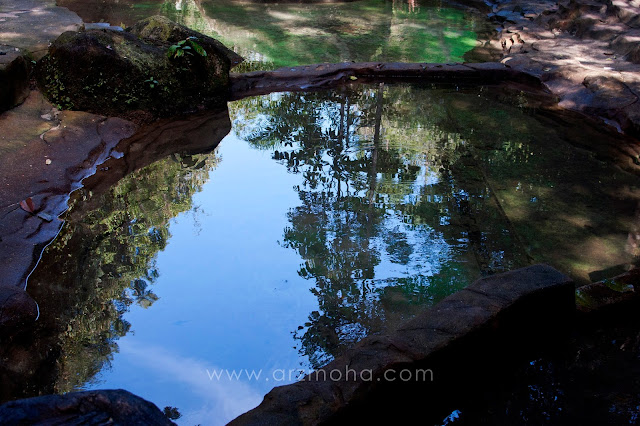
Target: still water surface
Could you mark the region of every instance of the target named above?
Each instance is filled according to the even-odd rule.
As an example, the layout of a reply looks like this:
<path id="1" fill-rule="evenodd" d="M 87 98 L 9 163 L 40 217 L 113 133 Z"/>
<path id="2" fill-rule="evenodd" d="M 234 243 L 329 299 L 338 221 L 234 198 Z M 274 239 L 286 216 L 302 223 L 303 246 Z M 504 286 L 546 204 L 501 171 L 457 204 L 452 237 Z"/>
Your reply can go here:
<path id="1" fill-rule="evenodd" d="M 636 264 L 640 237 L 639 189 L 633 163 L 616 167 L 604 147 L 621 147 L 620 139 L 588 126 L 537 115 L 525 96 L 517 92 L 501 98 L 485 88 L 469 90 L 396 86 L 354 87 L 329 92 L 268 95 L 230 103 L 232 130 L 217 147 L 212 127 L 228 131 L 217 117 L 197 128 L 179 128 L 173 153 L 129 175 L 107 190 L 90 186 L 75 193 L 63 232 L 45 253 L 28 286 L 42 307 L 42 319 L 32 341 L 3 349 L 3 356 L 22 366 L 27 358 L 30 366 L 2 384 L 5 398 L 84 389 L 124 388 L 163 407 L 178 407 L 181 424 L 222 424 L 256 405 L 272 387 L 294 381 L 300 372 L 322 366 L 364 336 L 385 331 L 481 276 L 540 262 L 549 263 L 583 283 L 612 276 Z M 339 4 L 264 4 L 201 0 L 150 1 L 58 0 L 58 4 L 78 12 L 86 22 L 104 21 L 125 26 L 159 13 L 222 40 L 248 59 L 237 71 L 322 62 L 365 61 L 458 62 L 492 29 L 471 14 L 434 2 L 368 0 Z M 185 140 L 201 148 L 181 149 Z"/>
<path id="2" fill-rule="evenodd" d="M 58 4 L 77 12 L 85 22 L 109 22 L 113 25 L 129 26 L 141 19 L 157 14 L 162 14 L 177 22 L 218 39 L 243 56 L 247 61 L 233 71 L 240 71 L 329 62 L 354 61 L 460 62 L 466 53 L 476 47 L 479 34 L 489 34 L 493 29 L 484 18 L 446 5 L 439 1 L 421 0 L 400 1 L 366 0 L 347 2 L 306 4 L 296 3 L 256 3 L 231 0 L 160 0 L 152 1 L 58 0 Z"/>
<path id="3" fill-rule="evenodd" d="M 159 405 L 178 407 L 182 424 L 221 424 L 251 408 L 274 386 L 294 381 L 300 372 L 322 366 L 364 336 L 386 330 L 481 276 L 546 261 L 581 282 L 607 277 L 636 263 L 640 192 L 637 176 L 584 148 L 585 138 L 603 145 L 620 141 L 583 124 L 558 124 L 545 115 L 534 115 L 526 97 L 516 93 L 498 102 L 486 88 L 463 90 L 380 85 L 351 87 L 328 92 L 274 94 L 230 103 L 232 130 L 214 152 L 197 154 L 177 152 L 128 176 L 106 192 L 76 191 L 64 230 L 47 251 L 28 285 L 35 298 L 43 301 L 42 336 L 37 337 L 44 360 L 31 392 L 122 387 Z M 200 131 L 182 138 L 208 138 Z M 260 379 L 246 377 L 253 370 Z M 227 377 L 235 371 L 241 379 Z"/>

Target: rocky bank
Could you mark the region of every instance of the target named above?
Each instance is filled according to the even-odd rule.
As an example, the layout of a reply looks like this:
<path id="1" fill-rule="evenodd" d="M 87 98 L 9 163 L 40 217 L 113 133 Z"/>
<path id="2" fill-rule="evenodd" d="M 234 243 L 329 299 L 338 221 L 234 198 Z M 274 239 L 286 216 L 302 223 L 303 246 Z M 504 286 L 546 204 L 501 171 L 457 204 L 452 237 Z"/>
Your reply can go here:
<path id="1" fill-rule="evenodd" d="M 505 65 L 538 78 L 558 99 L 560 107 L 599 117 L 608 123 L 636 137 L 640 136 L 640 46 L 640 3 L 635 0 L 575 0 L 497 1 L 490 0 L 477 7 L 490 9 L 488 16 L 496 25 L 499 36 L 488 41 L 475 53 L 497 59 Z"/>

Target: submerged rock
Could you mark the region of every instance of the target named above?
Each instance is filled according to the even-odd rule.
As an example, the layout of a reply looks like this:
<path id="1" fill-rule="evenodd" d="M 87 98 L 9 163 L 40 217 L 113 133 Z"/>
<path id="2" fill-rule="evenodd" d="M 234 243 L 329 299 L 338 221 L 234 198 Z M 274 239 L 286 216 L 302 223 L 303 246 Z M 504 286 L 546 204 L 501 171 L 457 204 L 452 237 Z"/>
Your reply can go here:
<path id="1" fill-rule="evenodd" d="M 83 30 L 76 32 L 66 32 L 53 42 L 47 55 L 39 61 L 36 67 L 36 75 L 40 87 L 52 102 L 62 108 L 88 111 L 108 115 L 131 116 L 134 111 L 144 111 L 156 117 L 173 115 L 199 109 L 225 106 L 228 96 L 230 68 L 243 59 L 217 41 L 173 22 L 163 17 L 156 16 L 144 20 L 125 31 L 106 29 Z"/>
<path id="2" fill-rule="evenodd" d="M 15 333 L 32 325 L 38 317 L 38 307 L 36 303 L 26 292 L 19 288 L 11 286 L 0 286 L 0 335 Z"/>
<path id="3" fill-rule="evenodd" d="M 175 425 L 154 404 L 124 390 L 101 390 L 69 393 L 64 395 L 49 395 L 8 402 L 0 406 L 0 417 L 4 424 L 49 424 L 81 425 L 94 424 L 127 425 Z"/>

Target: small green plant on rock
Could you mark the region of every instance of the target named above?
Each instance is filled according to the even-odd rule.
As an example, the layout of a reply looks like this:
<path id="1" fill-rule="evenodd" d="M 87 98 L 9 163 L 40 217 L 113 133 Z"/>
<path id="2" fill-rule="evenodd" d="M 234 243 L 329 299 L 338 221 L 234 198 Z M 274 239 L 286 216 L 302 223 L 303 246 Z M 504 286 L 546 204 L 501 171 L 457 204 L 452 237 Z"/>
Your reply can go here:
<path id="1" fill-rule="evenodd" d="M 144 81 L 144 83 L 149 83 L 149 87 L 151 88 L 155 88 L 156 85 L 158 85 L 158 83 L 159 82 L 152 77 Z"/>
<path id="2" fill-rule="evenodd" d="M 202 57 L 206 57 L 207 53 L 201 45 L 197 41 L 196 37 L 191 36 L 184 40 L 182 40 L 173 45 L 170 46 L 167 52 L 167 56 L 171 59 L 175 59 L 187 55 L 194 56 L 194 52 Z"/>

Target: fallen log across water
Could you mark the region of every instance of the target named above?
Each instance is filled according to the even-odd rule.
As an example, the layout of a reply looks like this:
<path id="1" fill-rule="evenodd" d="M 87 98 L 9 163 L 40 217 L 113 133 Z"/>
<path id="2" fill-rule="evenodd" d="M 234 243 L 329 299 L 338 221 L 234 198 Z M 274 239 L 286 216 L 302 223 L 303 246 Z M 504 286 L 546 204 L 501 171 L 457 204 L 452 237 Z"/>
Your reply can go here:
<path id="1" fill-rule="evenodd" d="M 352 81 L 363 83 L 388 82 L 403 82 L 445 84 L 485 85 L 506 82 L 520 83 L 546 91 L 538 77 L 496 62 L 466 64 L 392 63 L 369 62 L 358 63 L 350 62 L 342 63 L 321 64 L 293 67 L 286 67 L 271 71 L 257 71 L 230 75 L 231 89 L 231 100 L 238 100 L 247 97 L 285 91 L 306 91 L 333 88 Z"/>

